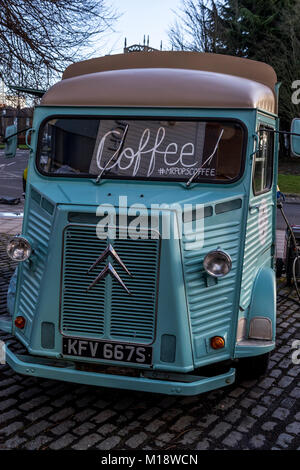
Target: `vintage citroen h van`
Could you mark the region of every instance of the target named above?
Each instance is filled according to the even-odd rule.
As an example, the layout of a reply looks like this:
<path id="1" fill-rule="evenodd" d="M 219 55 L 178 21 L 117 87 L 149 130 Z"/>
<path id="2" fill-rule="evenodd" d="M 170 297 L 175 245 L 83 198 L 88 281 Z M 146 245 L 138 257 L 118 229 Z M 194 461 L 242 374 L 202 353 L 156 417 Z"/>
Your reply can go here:
<path id="1" fill-rule="evenodd" d="M 241 365 L 259 375 L 266 366 L 269 352 L 275 347 L 276 304 L 274 267 L 275 213 L 278 133 L 276 73 L 269 65 L 234 57 L 188 52 L 139 52 L 105 57 L 74 64 L 67 68 L 61 81 L 48 91 L 35 111 L 31 140 L 23 228 L 22 233 L 11 240 L 7 248 L 9 256 L 19 262 L 14 306 L 11 321 L 0 320 L 1 329 L 14 335 L 27 349 L 27 355 L 18 355 L 8 343 L 6 350 L 7 363 L 18 373 L 98 386 L 173 394 L 194 395 L 234 383 L 236 367 Z M 206 367 L 217 364 L 223 367 L 213 372 Z"/>

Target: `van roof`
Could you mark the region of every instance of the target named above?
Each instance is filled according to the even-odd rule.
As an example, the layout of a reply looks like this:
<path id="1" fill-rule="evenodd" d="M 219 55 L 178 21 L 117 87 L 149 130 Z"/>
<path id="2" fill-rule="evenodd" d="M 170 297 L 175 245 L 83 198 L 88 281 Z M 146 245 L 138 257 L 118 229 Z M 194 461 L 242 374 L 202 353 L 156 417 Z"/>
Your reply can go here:
<path id="1" fill-rule="evenodd" d="M 50 88 L 43 98 L 41 105 L 105 106 L 186 107 L 241 108 L 259 108 L 272 113 L 276 112 L 276 99 L 275 86 L 277 82 L 277 77 L 273 68 L 266 64 L 242 58 L 224 55 L 193 52 L 170 51 L 141 52 L 113 55 L 87 60 L 70 65 L 63 74 L 62 81 Z"/>

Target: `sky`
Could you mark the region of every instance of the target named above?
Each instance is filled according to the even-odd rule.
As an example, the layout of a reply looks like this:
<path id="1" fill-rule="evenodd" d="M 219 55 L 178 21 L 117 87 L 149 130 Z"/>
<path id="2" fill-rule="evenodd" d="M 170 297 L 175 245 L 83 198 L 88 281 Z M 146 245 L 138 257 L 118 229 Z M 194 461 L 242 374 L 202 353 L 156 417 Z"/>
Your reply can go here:
<path id="1" fill-rule="evenodd" d="M 107 0 L 116 11 L 123 14 L 114 26 L 115 32 L 109 34 L 104 45 L 101 49 L 102 54 L 115 54 L 123 52 L 125 36 L 127 39 L 127 46 L 135 44 L 143 44 L 144 35 L 149 36 L 149 46 L 159 49 L 162 40 L 163 49 L 170 49 L 167 31 L 176 19 L 176 14 L 172 10 L 178 10 L 181 4 L 181 0 Z"/>

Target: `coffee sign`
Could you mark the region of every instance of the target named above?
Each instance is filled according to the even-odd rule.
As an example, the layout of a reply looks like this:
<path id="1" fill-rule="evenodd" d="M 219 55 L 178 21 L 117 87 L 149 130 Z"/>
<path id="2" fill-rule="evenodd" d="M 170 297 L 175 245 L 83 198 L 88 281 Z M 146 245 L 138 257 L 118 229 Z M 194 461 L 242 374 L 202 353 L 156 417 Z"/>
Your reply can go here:
<path id="1" fill-rule="evenodd" d="M 182 141 L 182 133 L 179 137 L 182 142 L 171 141 L 167 137 L 165 128 L 160 126 L 156 131 L 148 127 L 142 130 L 140 137 L 135 147 L 126 145 L 127 138 L 122 142 L 123 132 L 117 129 L 110 130 L 104 134 L 100 141 L 97 149 L 96 158 L 97 166 L 100 171 L 106 166 L 109 159 L 112 162 L 106 167 L 106 171 L 115 170 L 118 174 L 119 171 L 129 173 L 133 177 L 139 175 L 139 172 L 142 168 L 143 176 L 149 177 L 156 172 L 160 175 L 191 175 L 201 167 L 202 154 L 195 156 L 195 144 L 191 141 Z M 120 144 L 116 151 L 108 156 L 107 146 L 111 137 L 115 138 L 119 135 Z M 202 175 L 212 176 L 215 172 L 214 168 L 206 168 Z M 208 163 L 208 166 L 212 162 L 212 157 Z M 123 142 L 123 148 L 121 148 Z"/>

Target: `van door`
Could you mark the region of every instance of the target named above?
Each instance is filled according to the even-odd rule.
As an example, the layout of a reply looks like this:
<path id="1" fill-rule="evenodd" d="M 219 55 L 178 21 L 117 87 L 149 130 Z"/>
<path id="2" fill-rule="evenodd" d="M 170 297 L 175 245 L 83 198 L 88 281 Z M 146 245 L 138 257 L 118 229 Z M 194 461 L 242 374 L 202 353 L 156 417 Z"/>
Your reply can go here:
<path id="1" fill-rule="evenodd" d="M 241 294 L 240 307 L 243 312 L 249 307 L 251 299 L 253 283 L 258 271 L 262 266 L 273 267 L 273 262 L 275 230 L 273 226 L 275 206 L 274 195 L 274 136 L 273 127 L 262 122 L 258 125 L 258 151 L 254 154 L 252 168 L 252 186 L 250 190 L 249 206 L 247 222 L 245 247 L 243 268 Z"/>

